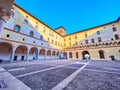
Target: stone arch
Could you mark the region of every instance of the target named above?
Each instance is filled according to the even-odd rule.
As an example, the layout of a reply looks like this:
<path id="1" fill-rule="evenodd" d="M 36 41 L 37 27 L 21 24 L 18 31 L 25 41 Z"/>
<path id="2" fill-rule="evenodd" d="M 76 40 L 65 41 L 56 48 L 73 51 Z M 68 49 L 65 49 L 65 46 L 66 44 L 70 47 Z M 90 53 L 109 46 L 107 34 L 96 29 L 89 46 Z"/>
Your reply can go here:
<path id="1" fill-rule="evenodd" d="M 56 54 L 56 52 L 54 50 L 52 53 L 52 56 L 55 56 Z"/>
<path id="2" fill-rule="evenodd" d="M 49 59 L 51 59 L 51 50 L 47 50 L 46 58 Z"/>
<path id="3" fill-rule="evenodd" d="M 56 57 L 56 51 L 53 51 L 52 54 L 52 59 L 55 59 Z"/>
<path id="4" fill-rule="evenodd" d="M 67 52 L 63 52 L 63 55 L 64 59 L 67 59 Z"/>
<path id="5" fill-rule="evenodd" d="M 6 61 L 10 61 L 12 52 L 13 52 L 13 48 L 14 46 L 10 43 L 4 42 L 0 42 L 0 60 Z"/>
<path id="6" fill-rule="evenodd" d="M 32 47 L 29 52 L 29 60 L 37 60 L 38 58 L 38 48 L 34 47 Z"/>
<path id="7" fill-rule="evenodd" d="M 71 52 L 69 52 L 69 58 L 73 58 L 73 53 Z"/>
<path id="8" fill-rule="evenodd" d="M 90 60 L 90 55 L 88 51 L 83 51 L 82 54 L 83 60 Z"/>
<path id="9" fill-rule="evenodd" d="M 26 60 L 25 57 L 26 59 L 28 49 L 25 45 L 21 45 L 17 47 L 15 51 L 14 60 L 13 58 L 14 61 L 21 60 Z"/>
<path id="10" fill-rule="evenodd" d="M 38 59 L 45 59 L 46 54 L 46 50 L 45 49 L 41 49 L 39 53 L 40 58 Z"/>

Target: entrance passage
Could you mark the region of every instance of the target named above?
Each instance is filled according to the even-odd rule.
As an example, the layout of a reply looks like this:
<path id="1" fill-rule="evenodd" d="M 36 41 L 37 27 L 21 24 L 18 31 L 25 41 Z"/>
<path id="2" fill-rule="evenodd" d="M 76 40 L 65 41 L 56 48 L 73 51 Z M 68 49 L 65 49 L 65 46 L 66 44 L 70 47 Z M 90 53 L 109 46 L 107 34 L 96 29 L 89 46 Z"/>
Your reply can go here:
<path id="1" fill-rule="evenodd" d="M 88 51 L 83 51 L 82 54 L 83 60 L 90 60 L 90 55 Z"/>
<path id="2" fill-rule="evenodd" d="M 67 52 L 64 52 L 63 54 L 63 58 L 66 59 L 67 59 Z"/>

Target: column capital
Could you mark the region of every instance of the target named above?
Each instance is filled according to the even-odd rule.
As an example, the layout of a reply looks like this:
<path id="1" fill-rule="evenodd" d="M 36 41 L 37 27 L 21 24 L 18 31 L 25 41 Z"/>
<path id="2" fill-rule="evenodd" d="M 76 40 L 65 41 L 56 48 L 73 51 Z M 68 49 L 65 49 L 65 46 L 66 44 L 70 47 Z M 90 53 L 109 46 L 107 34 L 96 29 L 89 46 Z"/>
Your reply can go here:
<path id="1" fill-rule="evenodd" d="M 5 21 L 9 19 L 10 17 L 10 16 L 14 15 L 14 12 L 12 10 L 8 11 L 4 8 L 2 7 L 0 7 L 0 19 L 4 20 Z"/>

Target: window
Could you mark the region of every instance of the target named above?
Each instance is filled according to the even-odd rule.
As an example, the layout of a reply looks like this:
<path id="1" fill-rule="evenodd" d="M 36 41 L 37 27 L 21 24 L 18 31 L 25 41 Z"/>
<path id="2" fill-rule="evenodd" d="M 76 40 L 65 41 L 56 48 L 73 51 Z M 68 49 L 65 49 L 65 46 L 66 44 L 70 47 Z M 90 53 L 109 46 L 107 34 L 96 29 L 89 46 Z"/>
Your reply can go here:
<path id="1" fill-rule="evenodd" d="M 77 36 L 75 36 L 75 39 L 77 39 Z"/>
<path id="2" fill-rule="evenodd" d="M 39 29 L 38 25 L 35 25 L 35 28 L 38 29 Z"/>
<path id="3" fill-rule="evenodd" d="M 85 37 L 87 37 L 87 34 L 85 32 Z"/>
<path id="4" fill-rule="evenodd" d="M 7 33 L 7 37 L 10 37 L 9 33 L 8 35 Z"/>
<path id="5" fill-rule="evenodd" d="M 35 43 L 35 41 L 32 42 Z"/>
<path id="6" fill-rule="evenodd" d="M 104 53 L 103 49 L 102 51 L 101 49 L 99 52 L 100 59 L 104 59 L 105 58 Z"/>
<path id="7" fill-rule="evenodd" d="M 28 20 L 26 19 L 24 19 L 24 23 L 28 25 Z"/>
<path id="8" fill-rule="evenodd" d="M 70 36 L 69 39 L 70 40 L 71 40 Z"/>
<path id="9" fill-rule="evenodd" d="M 57 41 L 55 41 L 55 45 L 57 45 Z"/>
<path id="10" fill-rule="evenodd" d="M 40 44 L 43 45 L 43 43 Z"/>
<path id="11" fill-rule="evenodd" d="M 44 26 L 43 32 L 45 33 L 45 28 Z"/>
<path id="12" fill-rule="evenodd" d="M 34 34 L 33 31 L 30 31 L 29 36 L 33 37 Z"/>
<path id="13" fill-rule="evenodd" d="M 21 28 L 19 25 L 15 25 L 14 31 L 15 30 L 16 32 L 20 32 Z"/>
<path id="14" fill-rule="evenodd" d="M 25 41 L 25 38 L 23 38 L 23 41 Z"/>
<path id="15" fill-rule="evenodd" d="M 65 46 L 66 46 L 65 42 L 64 45 Z"/>
<path id="16" fill-rule="evenodd" d="M 66 39 L 63 40 L 66 41 Z"/>
<path id="17" fill-rule="evenodd" d="M 85 43 L 88 44 L 88 40 L 85 40 Z"/>
<path id="18" fill-rule="evenodd" d="M 60 43 L 58 41 L 58 46 L 60 46 Z"/>
<path id="19" fill-rule="evenodd" d="M 99 38 L 98 36 L 98 42 L 101 42 L 102 41 L 100 36 Z"/>
<path id="20" fill-rule="evenodd" d="M 92 37 L 91 42 L 94 43 L 94 39 Z"/>
<path id="21" fill-rule="evenodd" d="M 111 38 L 111 42 L 112 41 L 115 39 Z"/>
<path id="22" fill-rule="evenodd" d="M 54 44 L 54 41 L 52 39 L 52 44 Z"/>
<path id="23" fill-rule="evenodd" d="M 43 40 L 43 36 L 41 34 L 40 39 L 41 40 Z"/>
<path id="24" fill-rule="evenodd" d="M 76 40 L 75 44 L 77 45 L 78 42 Z"/>
<path id="25" fill-rule="evenodd" d="M 112 28 L 113 32 L 117 31 L 116 27 L 114 27 Z"/>
<path id="26" fill-rule="evenodd" d="M 28 18 L 28 16 L 25 17 Z"/>
<path id="27" fill-rule="evenodd" d="M 119 39 L 119 35 L 116 34 L 115 36 L 115 40 L 118 40 Z"/>
<path id="28" fill-rule="evenodd" d="M 72 52 L 69 53 L 69 58 L 70 58 L 74 57 L 72 56 Z"/>
<path id="29" fill-rule="evenodd" d="M 100 35 L 100 31 L 97 31 L 97 35 Z"/>

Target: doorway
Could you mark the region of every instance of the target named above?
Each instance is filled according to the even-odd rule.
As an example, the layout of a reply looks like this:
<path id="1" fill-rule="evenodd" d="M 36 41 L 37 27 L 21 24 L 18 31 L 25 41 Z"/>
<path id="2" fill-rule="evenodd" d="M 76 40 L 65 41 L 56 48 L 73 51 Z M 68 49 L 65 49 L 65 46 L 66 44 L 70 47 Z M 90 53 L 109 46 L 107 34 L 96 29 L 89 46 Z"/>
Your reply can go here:
<path id="1" fill-rule="evenodd" d="M 90 60 L 90 55 L 88 51 L 83 51 L 82 54 L 83 60 Z"/>

